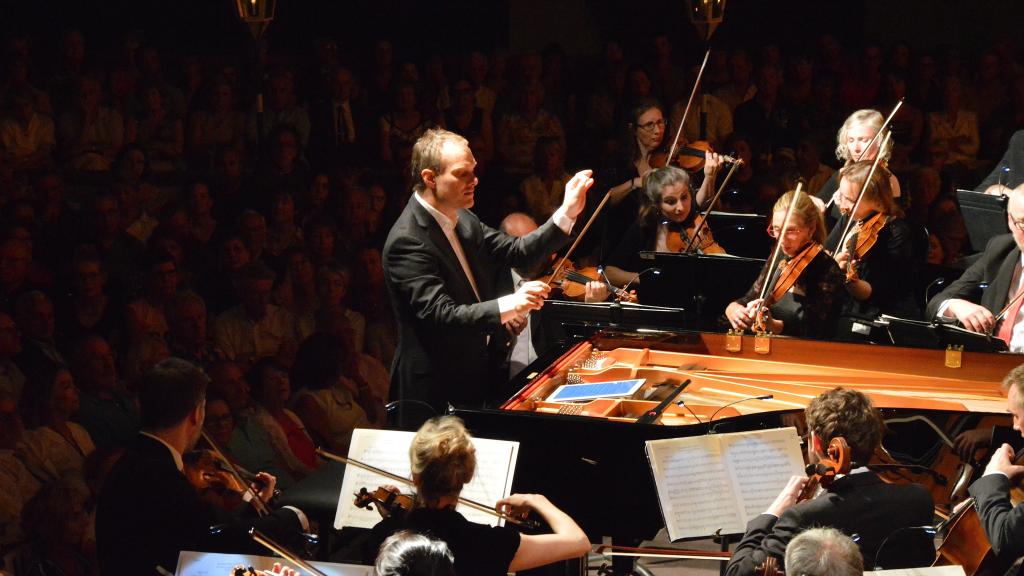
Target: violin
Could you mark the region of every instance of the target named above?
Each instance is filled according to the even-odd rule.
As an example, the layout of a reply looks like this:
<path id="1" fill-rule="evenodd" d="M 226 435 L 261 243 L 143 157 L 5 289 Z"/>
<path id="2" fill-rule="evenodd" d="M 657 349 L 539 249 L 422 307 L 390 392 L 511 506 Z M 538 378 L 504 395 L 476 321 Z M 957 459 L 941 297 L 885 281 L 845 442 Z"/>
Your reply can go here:
<path id="1" fill-rule="evenodd" d="M 848 283 L 859 279 L 855 265 L 867 254 L 876 243 L 880 232 L 890 220 L 890 216 L 881 213 L 877 213 L 854 229 L 846 246 L 846 251 L 850 256 L 847 266 L 846 279 Z"/>
<path id="2" fill-rule="evenodd" d="M 371 492 L 364 487 L 355 495 L 354 505 L 360 508 L 369 509 L 375 506 L 382 518 L 401 517 L 411 511 L 415 502 L 414 496 L 396 491 L 382 486 Z"/>
<path id="3" fill-rule="evenodd" d="M 798 254 L 784 263 L 770 293 L 764 299 L 760 310 L 755 320 L 754 332 L 764 332 L 766 328 L 765 323 L 768 309 L 783 298 L 788 291 L 794 286 L 808 266 L 823 249 L 822 245 L 815 242 L 810 242 Z"/>
<path id="4" fill-rule="evenodd" d="M 692 173 L 703 171 L 707 153 L 715 151 L 707 141 L 697 140 L 680 146 L 671 164 Z M 648 158 L 648 164 L 652 169 L 661 168 L 669 164 L 669 153 L 664 151 L 652 152 Z M 724 162 L 732 164 L 741 162 L 730 155 L 720 155 Z"/>
<path id="5" fill-rule="evenodd" d="M 666 245 L 669 252 L 682 253 L 691 251 L 700 254 L 724 254 L 725 250 L 716 242 L 707 227 L 702 225 L 698 219 L 693 227 L 694 232 L 690 232 L 677 223 L 667 223 L 668 231 L 666 238 Z M 701 221 L 704 217 L 699 217 Z"/>
<path id="6" fill-rule="evenodd" d="M 819 487 L 827 489 L 832 485 L 838 475 L 850 473 L 852 465 L 852 454 L 848 444 L 843 437 L 835 437 L 829 443 L 825 456 L 816 463 L 807 465 L 806 470 L 809 478 L 796 502 L 811 499 L 817 492 Z"/>
<path id="7" fill-rule="evenodd" d="M 566 298 L 579 301 L 584 300 L 586 292 L 586 283 L 598 280 L 600 273 L 596 267 L 586 267 L 578 270 L 570 260 L 566 260 L 557 274 L 552 272 L 537 279 L 542 282 L 559 287 Z M 608 286 L 618 302 L 637 302 L 637 297 L 634 291 L 629 291 L 613 286 Z"/>
<path id="8" fill-rule="evenodd" d="M 255 474 L 236 466 L 233 474 L 228 463 L 211 450 L 200 449 L 182 455 L 186 476 L 201 495 L 212 504 L 223 509 L 232 510 L 242 503 L 247 492 L 251 492 L 250 484 L 262 486 L 262 480 Z M 281 492 L 275 490 L 275 497 Z"/>

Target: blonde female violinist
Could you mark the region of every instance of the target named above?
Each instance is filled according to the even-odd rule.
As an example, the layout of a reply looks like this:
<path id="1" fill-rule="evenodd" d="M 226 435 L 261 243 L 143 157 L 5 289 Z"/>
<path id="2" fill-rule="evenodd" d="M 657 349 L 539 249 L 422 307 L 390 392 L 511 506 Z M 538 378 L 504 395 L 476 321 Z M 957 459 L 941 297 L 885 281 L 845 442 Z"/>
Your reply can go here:
<path id="1" fill-rule="evenodd" d="M 626 232 L 607 261 L 606 273 L 610 281 L 619 287 L 638 281 L 638 273 L 644 268 L 639 256 L 639 251 L 686 252 L 697 254 L 724 254 L 724 250 L 714 239 L 707 225 L 700 225 L 703 218 L 700 214 L 690 187 L 690 176 L 683 170 L 672 165 L 650 171 L 644 182 L 645 203 L 637 219 Z"/>
<path id="2" fill-rule="evenodd" d="M 858 319 L 872 320 L 883 314 L 911 318 L 921 315 L 914 296 L 914 275 L 919 266 L 921 251 L 915 247 L 913 230 L 903 217 L 903 212 L 896 204 L 891 193 L 889 171 L 879 164 L 871 175 L 872 162 L 863 161 L 851 164 L 842 170 L 838 193 L 838 203 L 843 217 L 833 229 L 826 243 L 826 247 L 832 247 L 835 260 L 846 275 L 846 288 L 851 297 L 844 307 L 840 338 L 862 339 L 867 336 L 865 325 L 854 331 Z M 853 225 L 846 225 L 852 217 Z M 846 231 L 846 239 L 841 238 Z"/>
<path id="3" fill-rule="evenodd" d="M 829 340 L 835 336 L 837 324 L 846 296 L 843 274 L 835 262 L 823 249 L 825 230 L 822 214 L 808 195 L 791 191 L 783 195 L 774 205 L 771 224 L 768 229 L 768 234 L 777 240 L 780 264 L 772 269 L 770 286 L 764 288 L 772 264 L 768 263 L 745 295 L 727 306 L 725 314 L 734 330 L 754 329 L 756 319 L 771 333 Z"/>

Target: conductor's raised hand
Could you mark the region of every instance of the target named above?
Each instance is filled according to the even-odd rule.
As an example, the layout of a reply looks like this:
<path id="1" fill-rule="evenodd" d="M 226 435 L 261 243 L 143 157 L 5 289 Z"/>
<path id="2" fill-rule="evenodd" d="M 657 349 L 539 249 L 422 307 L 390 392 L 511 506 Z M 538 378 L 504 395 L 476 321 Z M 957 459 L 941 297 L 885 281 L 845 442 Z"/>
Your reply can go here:
<path id="1" fill-rule="evenodd" d="M 541 308 L 545 299 L 550 294 L 550 286 L 544 282 L 538 281 L 530 281 L 523 284 L 512 296 L 512 301 L 515 311 L 518 315 L 523 316 L 534 310 Z"/>
<path id="2" fill-rule="evenodd" d="M 566 216 L 575 220 L 585 207 L 586 203 L 587 192 L 594 183 L 593 174 L 593 170 L 582 170 L 574 175 L 566 185 L 562 205 L 565 210 Z"/>

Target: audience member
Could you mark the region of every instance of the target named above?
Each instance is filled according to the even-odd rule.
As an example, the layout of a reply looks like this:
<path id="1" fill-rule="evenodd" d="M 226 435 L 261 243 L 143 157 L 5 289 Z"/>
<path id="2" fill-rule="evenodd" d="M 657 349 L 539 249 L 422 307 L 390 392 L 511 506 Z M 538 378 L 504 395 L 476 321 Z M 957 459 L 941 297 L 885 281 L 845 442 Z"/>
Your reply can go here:
<path id="1" fill-rule="evenodd" d="M 78 390 L 67 368 L 60 366 L 31 378 L 22 398 L 20 406 L 24 421 L 28 429 L 24 441 L 30 452 L 44 455 L 45 460 L 52 464 L 59 477 L 80 480 L 85 459 L 96 449 L 87 430 L 80 425 L 69 420 L 78 412 L 80 401 Z"/>
<path id="2" fill-rule="evenodd" d="M 253 412 L 253 417 L 267 432 L 272 446 L 278 458 L 293 477 L 300 479 L 314 471 L 319 465 L 313 441 L 297 414 L 287 408 L 291 397 L 291 386 L 288 372 L 273 360 L 264 358 L 252 370 L 251 384 L 256 402 Z"/>
<path id="3" fill-rule="evenodd" d="M 0 493 L 0 546 L 6 547 L 17 544 L 23 540 L 20 521 L 24 505 L 41 487 L 40 471 L 30 471 L 19 452 L 19 445 L 23 442 L 25 434 L 24 425 L 20 415 L 16 398 L 4 391 L 0 391 L 0 481 L 4 488 Z"/>
<path id="4" fill-rule="evenodd" d="M 253 263 L 246 266 L 237 273 L 236 285 L 241 303 L 218 315 L 213 324 L 213 339 L 216 346 L 231 360 L 250 364 L 261 358 L 275 356 L 282 352 L 295 351 L 297 334 L 294 316 L 286 310 L 270 302 L 270 298 L 275 278 L 274 273 L 263 264 Z"/>
<path id="5" fill-rule="evenodd" d="M 107 342 L 99 334 L 86 337 L 77 343 L 73 352 L 71 368 L 75 381 L 82 391 L 79 411 L 75 418 L 89 433 L 92 440 L 98 448 L 124 447 L 137 433 L 139 424 L 137 406 L 119 381 L 113 352 Z"/>

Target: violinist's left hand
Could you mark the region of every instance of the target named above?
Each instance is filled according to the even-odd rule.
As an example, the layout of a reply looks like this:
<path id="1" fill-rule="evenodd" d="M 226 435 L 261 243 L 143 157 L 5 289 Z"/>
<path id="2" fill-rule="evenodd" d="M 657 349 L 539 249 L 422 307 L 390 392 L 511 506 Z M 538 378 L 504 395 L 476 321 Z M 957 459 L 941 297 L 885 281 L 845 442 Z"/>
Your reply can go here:
<path id="1" fill-rule="evenodd" d="M 300 572 L 287 566 L 281 564 L 277 562 L 275 562 L 272 569 L 269 573 L 278 576 L 300 576 Z"/>
<path id="2" fill-rule="evenodd" d="M 704 173 L 706 177 L 713 177 L 720 169 L 723 162 L 722 156 L 719 154 L 714 152 L 708 151 L 705 156 Z"/>
<path id="3" fill-rule="evenodd" d="M 793 475 L 786 485 L 766 511 L 766 513 L 771 514 L 777 517 L 781 516 L 783 512 L 792 506 L 796 503 L 808 479 L 806 476 L 799 476 Z"/>
<path id="4" fill-rule="evenodd" d="M 565 186 L 565 192 L 562 204 L 566 216 L 574 221 L 581 212 L 582 212 L 586 204 L 587 192 L 594 183 L 593 174 L 593 170 L 583 170 L 576 173 L 573 177 Z"/>
<path id="5" fill-rule="evenodd" d="M 603 302 L 608 299 L 609 291 L 607 285 L 603 282 L 599 281 L 591 281 L 586 283 L 585 288 L 585 302 L 588 303 Z"/>

